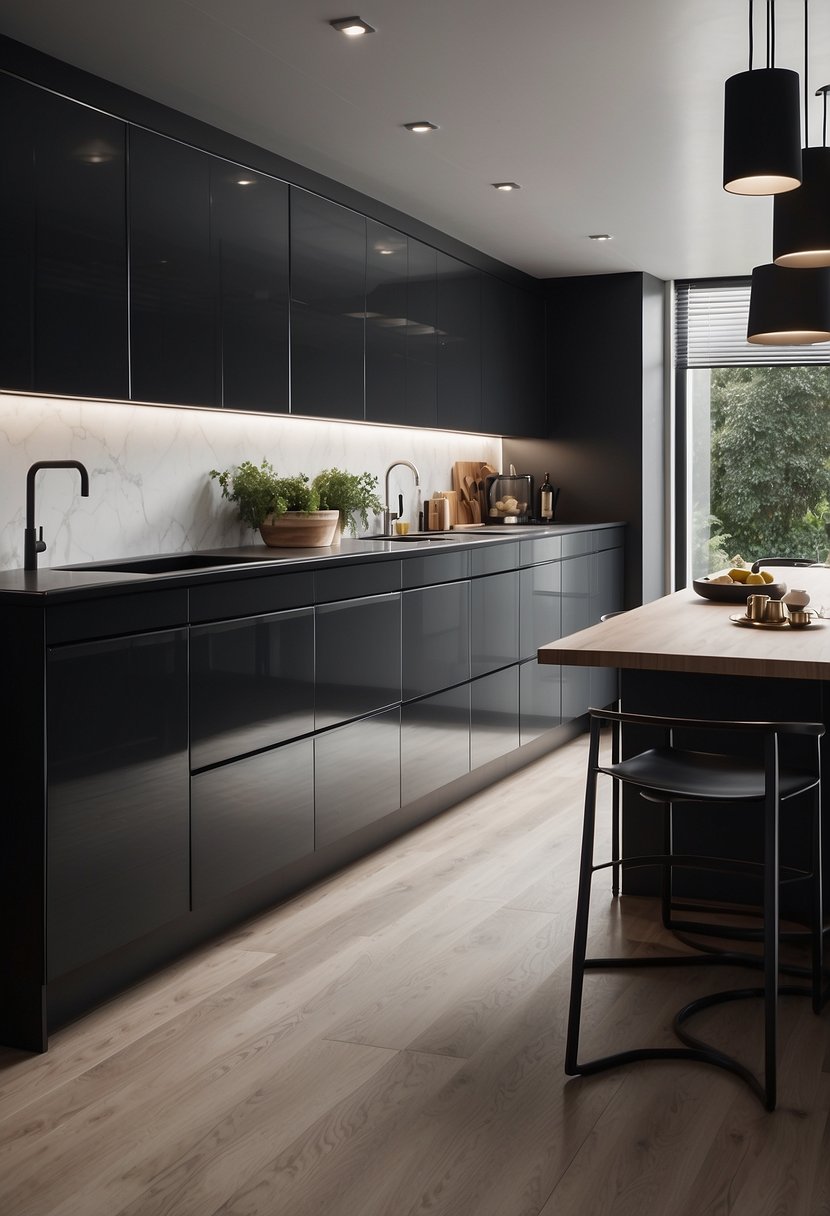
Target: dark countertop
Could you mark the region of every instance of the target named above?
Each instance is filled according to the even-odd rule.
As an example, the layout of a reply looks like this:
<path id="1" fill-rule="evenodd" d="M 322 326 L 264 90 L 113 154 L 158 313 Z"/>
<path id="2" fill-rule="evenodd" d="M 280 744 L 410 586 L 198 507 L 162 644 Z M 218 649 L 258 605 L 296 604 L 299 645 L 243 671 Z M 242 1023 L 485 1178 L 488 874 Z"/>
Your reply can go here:
<path id="1" fill-rule="evenodd" d="M 577 525 L 532 525 L 484 529 L 434 537 L 415 535 L 406 540 L 377 537 L 359 539 L 343 538 L 338 547 L 271 549 L 260 543 L 235 548 L 200 550 L 207 562 L 216 557 L 230 559 L 228 564 L 146 573 L 124 572 L 101 568 L 107 565 L 177 556 L 187 558 L 190 554 L 146 555 L 129 558 L 118 557 L 64 567 L 40 567 L 36 572 L 19 569 L 0 571 L 0 603 L 49 602 L 83 599 L 148 590 L 152 587 L 186 586 L 195 581 L 223 581 L 233 578 L 279 573 L 298 568 L 315 570 L 342 564 L 355 564 L 424 555 L 428 552 L 477 548 L 482 546 L 624 526 L 619 522 Z"/>

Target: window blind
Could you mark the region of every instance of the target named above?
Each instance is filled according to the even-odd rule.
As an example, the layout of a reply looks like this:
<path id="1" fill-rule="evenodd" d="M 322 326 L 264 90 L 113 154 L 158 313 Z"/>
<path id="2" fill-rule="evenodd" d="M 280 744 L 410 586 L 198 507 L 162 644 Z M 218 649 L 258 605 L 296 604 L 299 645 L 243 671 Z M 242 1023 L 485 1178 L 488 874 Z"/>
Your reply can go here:
<path id="1" fill-rule="evenodd" d="M 749 343 L 746 338 L 751 280 L 747 278 L 679 281 L 675 285 L 675 337 L 676 365 L 680 369 L 727 366 L 830 364 L 830 342 L 811 345 L 767 346 Z"/>

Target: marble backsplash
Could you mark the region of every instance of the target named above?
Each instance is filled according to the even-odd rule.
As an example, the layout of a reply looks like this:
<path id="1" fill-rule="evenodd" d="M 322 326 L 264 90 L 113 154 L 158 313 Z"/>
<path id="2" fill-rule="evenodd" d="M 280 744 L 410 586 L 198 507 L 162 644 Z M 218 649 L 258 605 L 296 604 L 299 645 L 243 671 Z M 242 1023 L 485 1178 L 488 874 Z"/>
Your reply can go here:
<path id="1" fill-rule="evenodd" d="M 502 441 L 494 437 L 228 412 L 0 393 L 0 444 L 3 450 L 0 483 L 0 570 L 23 567 L 26 471 L 37 460 L 78 459 L 90 474 L 90 497 L 81 498 L 79 475 L 73 470 L 48 470 L 37 475 L 36 525 L 42 526 L 48 549 L 38 558 L 41 567 L 118 557 L 239 545 L 259 538 L 237 520 L 233 506 L 221 500 L 218 485 L 207 476 L 211 468 L 223 469 L 246 460 L 269 459 L 281 475 L 303 471 L 312 477 L 323 468 L 337 466 L 356 473 L 366 470 L 378 476 L 383 499 L 383 474 L 393 460 L 408 459 L 419 468 L 423 497 L 451 486 L 451 467 L 455 460 L 485 460 L 501 469 Z M 400 491 L 404 496 L 406 516 L 416 525 L 420 501 L 408 469 L 393 473 L 390 486 L 393 506 Z M 378 531 L 380 520 L 373 520 L 369 530 Z"/>

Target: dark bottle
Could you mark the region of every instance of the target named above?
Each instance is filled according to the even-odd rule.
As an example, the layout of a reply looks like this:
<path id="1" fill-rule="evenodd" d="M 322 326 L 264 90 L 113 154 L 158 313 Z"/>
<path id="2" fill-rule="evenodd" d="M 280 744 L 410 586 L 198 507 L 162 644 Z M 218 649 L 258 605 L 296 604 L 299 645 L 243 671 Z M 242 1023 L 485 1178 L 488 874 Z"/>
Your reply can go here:
<path id="1" fill-rule="evenodd" d="M 553 487 L 549 480 L 549 473 L 544 473 L 544 479 L 539 491 L 539 517 L 545 521 L 549 521 L 553 519 L 554 509 L 554 492 Z"/>

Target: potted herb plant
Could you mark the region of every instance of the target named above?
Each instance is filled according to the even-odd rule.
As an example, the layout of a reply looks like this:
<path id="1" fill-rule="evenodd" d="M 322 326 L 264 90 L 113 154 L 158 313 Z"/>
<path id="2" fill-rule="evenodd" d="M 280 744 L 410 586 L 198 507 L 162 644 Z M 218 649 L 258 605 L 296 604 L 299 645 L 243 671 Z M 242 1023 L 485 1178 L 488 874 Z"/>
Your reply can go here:
<path id="1" fill-rule="evenodd" d="M 357 536 L 355 517 L 359 520 L 364 531 L 368 529 L 370 513 L 376 516 L 384 509 L 377 493 L 378 478 L 367 471 L 356 475 L 335 467 L 319 472 L 311 484 L 319 495 L 320 507 L 337 510 L 339 514 L 338 534 L 342 534 L 347 527 L 352 536 Z"/>
<path id="2" fill-rule="evenodd" d="M 274 547 L 320 547 L 332 545 L 338 526 L 340 513 L 334 508 L 321 509 L 319 492 L 304 473 L 280 478 L 269 461 L 263 459 L 259 467 L 248 460 L 233 468 L 222 471 L 211 470 L 210 477 L 218 480 L 223 497 L 237 506 L 239 517 L 253 529 L 258 529 L 265 544 Z"/>

